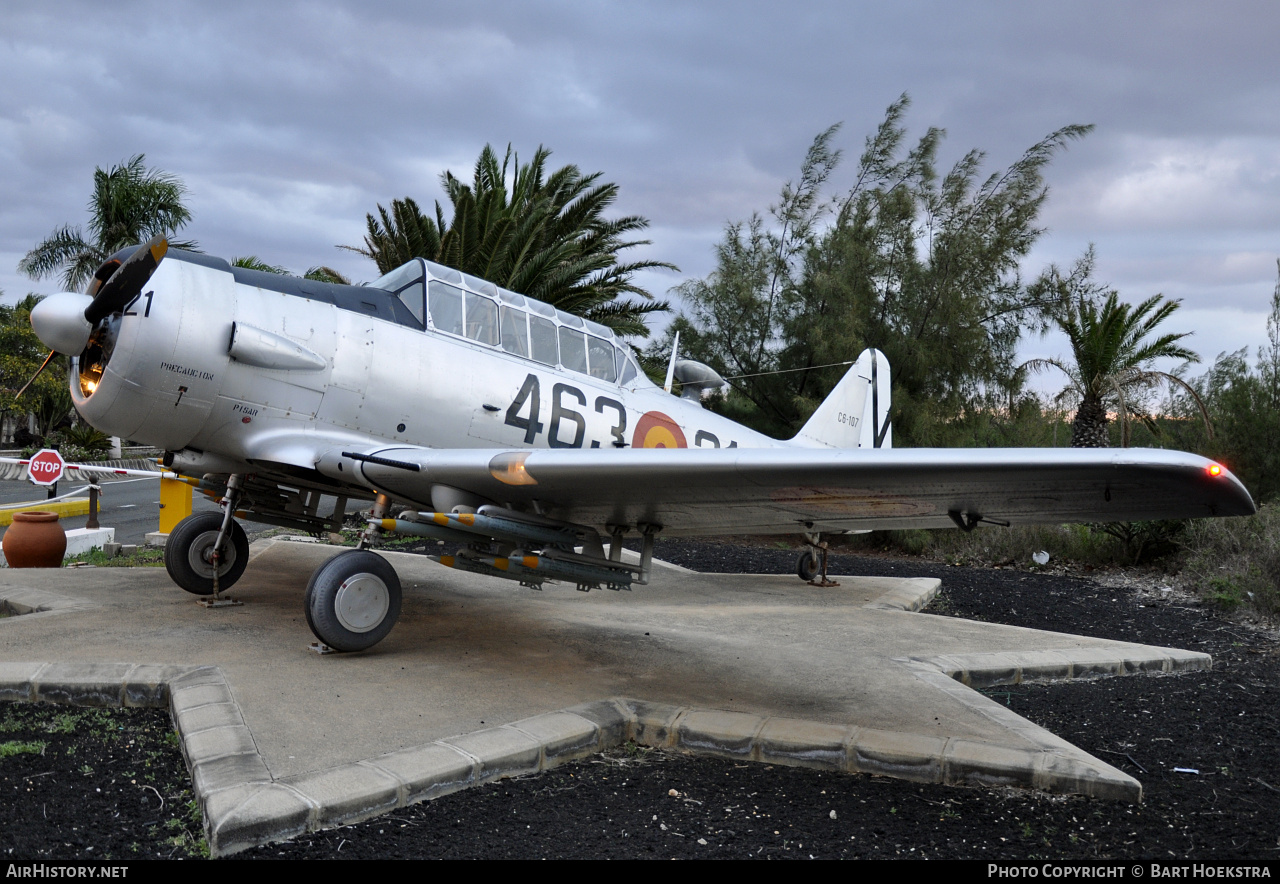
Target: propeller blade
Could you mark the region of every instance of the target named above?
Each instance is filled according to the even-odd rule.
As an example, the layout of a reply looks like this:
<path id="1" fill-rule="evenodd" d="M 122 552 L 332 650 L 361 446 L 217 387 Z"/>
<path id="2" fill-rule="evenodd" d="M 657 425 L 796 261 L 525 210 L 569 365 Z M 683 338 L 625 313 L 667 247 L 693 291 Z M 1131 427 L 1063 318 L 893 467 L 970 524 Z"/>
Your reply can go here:
<path id="1" fill-rule="evenodd" d="M 91 297 L 95 296 L 106 282 L 121 265 L 120 259 L 110 259 L 102 264 L 95 273 L 94 277 L 90 281 L 85 293 Z"/>
<path id="2" fill-rule="evenodd" d="M 56 351 L 51 351 L 46 358 L 40 367 L 26 384 L 19 390 L 15 396 L 15 400 L 19 399 L 22 395 L 35 381 L 45 369 L 50 364 L 57 354 Z"/>
<path id="3" fill-rule="evenodd" d="M 122 311 L 132 298 L 137 296 L 167 252 L 168 246 L 167 239 L 160 234 L 138 249 L 115 270 L 108 279 L 97 288 L 92 303 L 84 310 L 84 317 L 92 326 L 113 313 Z"/>

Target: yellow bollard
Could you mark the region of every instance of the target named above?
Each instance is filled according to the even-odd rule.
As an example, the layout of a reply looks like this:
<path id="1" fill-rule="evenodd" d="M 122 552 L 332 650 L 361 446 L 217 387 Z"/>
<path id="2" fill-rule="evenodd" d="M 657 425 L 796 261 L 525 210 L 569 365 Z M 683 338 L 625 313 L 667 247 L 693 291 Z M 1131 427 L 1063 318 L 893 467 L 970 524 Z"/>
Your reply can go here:
<path id="1" fill-rule="evenodd" d="M 180 480 L 161 477 L 160 482 L 160 499 L 159 532 L 163 534 L 170 534 L 180 521 L 192 513 L 192 487 Z"/>

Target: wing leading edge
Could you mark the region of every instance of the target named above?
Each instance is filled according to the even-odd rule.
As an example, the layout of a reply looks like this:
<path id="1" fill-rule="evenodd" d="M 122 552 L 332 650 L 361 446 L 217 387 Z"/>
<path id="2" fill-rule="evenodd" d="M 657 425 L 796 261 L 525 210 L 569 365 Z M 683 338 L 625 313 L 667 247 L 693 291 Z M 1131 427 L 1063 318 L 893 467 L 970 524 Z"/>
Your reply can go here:
<path id="1" fill-rule="evenodd" d="M 354 480 L 395 497 L 429 507 L 436 484 L 460 489 L 507 506 L 534 511 L 550 517 L 592 526 L 660 524 L 666 537 L 719 533 L 782 533 L 900 528 L 934 528 L 983 523 L 1012 524 L 1115 521 L 1245 515 L 1256 511 L 1248 491 L 1228 470 L 1204 458 L 1187 453 L 1146 449 L 941 449 L 813 450 L 809 449 L 439 450 L 397 446 L 359 452 L 379 460 L 354 459 L 335 449 L 322 455 L 316 467 L 334 479 Z"/>

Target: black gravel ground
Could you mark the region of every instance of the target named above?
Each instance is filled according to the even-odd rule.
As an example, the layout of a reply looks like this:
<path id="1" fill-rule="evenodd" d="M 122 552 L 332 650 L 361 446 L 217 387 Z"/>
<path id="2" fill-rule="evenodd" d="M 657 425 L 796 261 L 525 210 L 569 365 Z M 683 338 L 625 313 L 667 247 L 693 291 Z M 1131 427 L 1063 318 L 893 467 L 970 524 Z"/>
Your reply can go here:
<path id="1" fill-rule="evenodd" d="M 1221 863 L 1280 861 L 1280 717 L 1280 646 L 1271 633 L 1228 621 L 1148 579 L 1115 586 L 1123 578 L 1106 574 L 1107 582 L 1062 574 L 952 567 L 916 560 L 833 556 L 832 572 L 943 577 L 943 595 L 929 608 L 932 613 L 1209 652 L 1216 660 L 1212 672 L 1001 688 L 992 698 L 1138 778 L 1145 786 L 1145 803 L 1132 805 L 1020 791 L 958 788 L 668 754 L 634 747 L 534 776 L 472 789 L 370 821 L 248 851 L 239 858 L 930 858 L 1008 860 L 1141 859 Z M 0 707 L 0 858 L 88 859 L 201 856 L 203 849 L 188 780 L 165 712 L 150 710 L 88 710 L 14 705 Z M 790 572 L 797 552 L 770 547 L 664 541 L 659 556 L 708 571 Z"/>

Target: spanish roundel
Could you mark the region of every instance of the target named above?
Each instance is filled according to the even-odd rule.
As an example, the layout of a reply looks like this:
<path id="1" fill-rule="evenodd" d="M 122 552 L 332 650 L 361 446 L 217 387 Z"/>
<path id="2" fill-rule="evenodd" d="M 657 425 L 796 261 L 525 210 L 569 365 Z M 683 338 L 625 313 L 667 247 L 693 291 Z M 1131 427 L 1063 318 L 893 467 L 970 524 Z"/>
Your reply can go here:
<path id="1" fill-rule="evenodd" d="M 682 429 L 668 416 L 658 411 L 650 411 L 641 416 L 637 422 L 633 436 L 632 447 L 637 448 L 688 448 Z"/>

